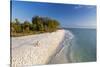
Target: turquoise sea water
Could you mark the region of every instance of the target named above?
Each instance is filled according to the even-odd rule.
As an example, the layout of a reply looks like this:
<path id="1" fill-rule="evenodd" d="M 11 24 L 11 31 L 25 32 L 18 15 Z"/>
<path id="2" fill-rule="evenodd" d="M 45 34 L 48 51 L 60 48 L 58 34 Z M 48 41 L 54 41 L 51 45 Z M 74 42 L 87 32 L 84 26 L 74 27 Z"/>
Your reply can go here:
<path id="1" fill-rule="evenodd" d="M 71 54 L 69 56 L 70 62 L 89 62 L 96 61 L 96 29 L 88 29 L 74 28 L 70 28 L 66 30 L 68 30 L 71 31 L 74 36 L 74 37 L 70 44 L 71 44 L 70 49 L 69 47 L 70 51 L 69 53 Z"/>

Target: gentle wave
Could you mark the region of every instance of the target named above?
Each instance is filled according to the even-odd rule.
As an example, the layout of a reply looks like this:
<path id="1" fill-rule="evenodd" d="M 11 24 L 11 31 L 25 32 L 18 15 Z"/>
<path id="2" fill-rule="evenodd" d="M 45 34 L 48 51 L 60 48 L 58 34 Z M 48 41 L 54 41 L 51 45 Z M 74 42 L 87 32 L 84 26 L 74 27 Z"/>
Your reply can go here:
<path id="1" fill-rule="evenodd" d="M 71 52 L 70 49 L 72 45 L 71 43 L 74 37 L 74 36 L 70 31 L 66 30 L 65 32 L 65 36 L 62 44 L 61 43 L 62 47 L 61 45 L 59 52 L 56 53 L 56 54 L 50 62 L 50 64 L 56 64 L 67 63 L 72 62 L 70 55 L 71 55 L 70 52 Z M 58 49 L 59 49 L 59 48 L 58 47 Z"/>

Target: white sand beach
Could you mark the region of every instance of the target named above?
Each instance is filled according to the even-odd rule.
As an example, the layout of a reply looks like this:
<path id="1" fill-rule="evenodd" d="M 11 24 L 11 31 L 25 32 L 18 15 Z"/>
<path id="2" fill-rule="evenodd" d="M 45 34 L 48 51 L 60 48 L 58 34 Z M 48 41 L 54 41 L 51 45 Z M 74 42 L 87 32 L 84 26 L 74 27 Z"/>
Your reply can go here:
<path id="1" fill-rule="evenodd" d="M 58 31 L 50 33 L 45 33 L 41 34 L 33 35 L 18 37 L 12 37 L 12 44 L 11 51 L 12 49 L 11 53 L 12 51 L 11 58 L 12 56 L 11 61 L 12 61 L 11 63 L 12 67 L 20 67 L 33 65 L 46 64 L 49 62 L 50 58 L 56 51 L 59 46 L 63 40 L 65 36 L 65 33 L 70 33 L 68 32 L 70 31 L 66 32 L 68 31 L 65 32 L 65 30 L 58 30 Z M 69 34 L 68 35 L 68 37 L 70 37 Z"/>

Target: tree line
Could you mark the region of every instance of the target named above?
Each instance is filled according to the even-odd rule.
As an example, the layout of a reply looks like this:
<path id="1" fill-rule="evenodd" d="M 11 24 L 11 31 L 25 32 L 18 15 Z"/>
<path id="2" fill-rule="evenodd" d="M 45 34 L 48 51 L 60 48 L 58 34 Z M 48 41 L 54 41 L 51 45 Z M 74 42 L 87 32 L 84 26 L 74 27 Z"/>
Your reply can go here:
<path id="1" fill-rule="evenodd" d="M 16 18 L 14 22 L 13 20 L 10 24 L 11 24 L 11 32 L 12 34 L 17 33 L 15 34 L 20 33 L 24 33 L 37 32 L 41 33 L 46 32 L 51 32 L 55 31 L 59 28 L 60 24 L 57 20 L 46 17 L 34 16 L 33 18 L 32 16 L 32 21 L 31 22 L 27 21 L 21 22 Z"/>

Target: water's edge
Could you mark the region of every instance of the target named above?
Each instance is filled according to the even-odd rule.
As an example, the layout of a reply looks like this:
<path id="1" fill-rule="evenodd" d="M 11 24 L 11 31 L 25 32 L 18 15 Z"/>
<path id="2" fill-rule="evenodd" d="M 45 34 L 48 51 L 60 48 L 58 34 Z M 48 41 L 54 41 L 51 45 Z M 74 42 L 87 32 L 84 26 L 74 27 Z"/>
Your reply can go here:
<path id="1" fill-rule="evenodd" d="M 69 36 L 65 33 L 64 37 L 62 41 L 58 47 L 55 52 L 51 57 L 50 55 L 49 62 L 46 64 L 56 64 L 51 62 L 56 56 L 58 54 L 65 49 L 65 47 L 66 45 L 67 49 L 66 56 L 67 54 L 66 60 L 69 61 L 65 63 L 71 63 L 72 61 L 70 55 L 70 51 L 71 53 L 70 49 L 72 45 L 71 42 L 73 38 L 71 39 L 66 38 Z M 73 34 L 70 32 L 69 30 L 70 34 Z M 67 45 L 65 44 L 67 41 Z"/>

